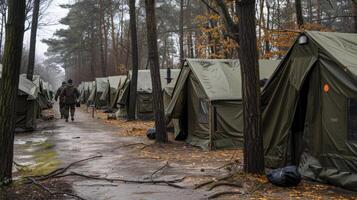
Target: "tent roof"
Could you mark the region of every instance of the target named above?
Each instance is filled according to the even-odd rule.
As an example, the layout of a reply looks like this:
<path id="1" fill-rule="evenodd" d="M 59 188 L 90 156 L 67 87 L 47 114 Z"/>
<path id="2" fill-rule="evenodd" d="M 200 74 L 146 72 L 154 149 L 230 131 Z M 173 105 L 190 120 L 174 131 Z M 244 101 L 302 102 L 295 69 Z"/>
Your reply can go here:
<path id="1" fill-rule="evenodd" d="M 152 86 L 150 70 L 139 70 L 138 73 L 138 82 L 137 91 L 140 92 L 146 92 L 151 93 L 152 91 Z M 161 82 L 162 88 L 163 90 L 166 86 L 167 88 L 167 79 L 166 81 L 167 73 L 167 69 L 160 69 Z M 173 79 L 172 82 L 175 82 L 180 72 L 180 69 L 171 69 L 171 78 Z M 129 71 L 129 75 L 131 78 L 132 74 L 132 71 Z"/>
<path id="2" fill-rule="evenodd" d="M 96 78 L 95 83 L 96 83 L 97 91 L 98 92 L 103 92 L 105 91 L 108 84 L 108 78 L 106 77 L 102 78 L 104 77 L 100 78 Z"/>
<path id="3" fill-rule="evenodd" d="M 206 94 L 210 100 L 240 100 L 242 97 L 242 89 L 240 65 L 239 60 L 227 60 L 205 59 L 187 59 L 187 63 L 190 68 L 194 74 L 198 79 Z M 278 65 L 280 61 L 278 60 L 259 60 L 260 68 L 260 78 L 262 79 L 266 78 L 267 80 L 275 70 Z"/>
<path id="4" fill-rule="evenodd" d="M 122 75 L 118 76 L 109 76 L 108 78 L 111 89 L 112 88 L 118 89 L 119 88 L 123 85 L 127 77 L 126 75 Z"/>
<path id="5" fill-rule="evenodd" d="M 324 50 L 332 57 L 346 69 L 350 71 L 353 74 L 357 76 L 357 34 L 348 33 L 326 32 L 309 31 L 305 33 L 319 46 L 319 48 Z"/>
<path id="6" fill-rule="evenodd" d="M 21 76 L 20 75 L 19 86 L 19 90 L 29 95 L 29 99 L 36 99 L 38 95 L 38 87 L 32 82 L 25 77 Z"/>

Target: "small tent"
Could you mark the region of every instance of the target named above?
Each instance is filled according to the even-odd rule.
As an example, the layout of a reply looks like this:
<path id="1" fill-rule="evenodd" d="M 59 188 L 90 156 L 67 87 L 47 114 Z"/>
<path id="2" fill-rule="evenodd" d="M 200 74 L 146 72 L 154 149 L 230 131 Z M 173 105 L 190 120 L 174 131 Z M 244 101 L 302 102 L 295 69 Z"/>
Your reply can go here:
<path id="1" fill-rule="evenodd" d="M 39 88 L 32 82 L 25 78 L 27 77 L 20 76 L 19 80 L 18 95 L 17 93 L 16 104 L 16 123 L 15 127 L 17 132 L 19 132 L 32 131 L 36 129 L 36 120 L 38 108 L 37 100 L 38 96 Z M 0 63 L 0 78 L 1 80 L 2 72 L 2 66 Z"/>
<path id="2" fill-rule="evenodd" d="M 105 101 L 109 102 L 109 107 L 112 108 L 116 108 L 116 104 L 120 91 L 126 82 L 127 76 L 123 75 L 119 76 L 109 76 L 108 79 L 109 84 L 107 86 L 100 99 L 103 101 Z"/>
<path id="3" fill-rule="evenodd" d="M 80 100 L 82 104 L 83 102 L 83 104 L 88 102 L 89 97 L 93 88 L 93 81 L 89 82 L 82 82 L 80 87 L 78 88 L 80 92 Z"/>
<path id="4" fill-rule="evenodd" d="M 242 145 L 243 137 L 243 122 L 242 118 L 243 114 L 242 107 L 242 89 L 240 65 L 238 60 L 221 60 L 187 59 L 179 76 L 173 92 L 172 99 L 166 109 L 166 114 L 169 119 L 179 119 L 179 130 L 175 131 L 177 140 L 186 138 L 188 143 L 204 148 L 215 149 L 236 147 Z M 279 61 L 267 60 L 260 60 L 260 73 L 261 79 L 269 78 L 278 65 Z"/>
<path id="5" fill-rule="evenodd" d="M 33 82 L 39 89 L 38 98 L 37 96 L 37 101 L 39 105 L 39 109 L 42 110 L 48 109 L 52 107 L 52 103 L 49 98 L 48 96 L 47 87 L 47 83 L 44 82 L 39 75 L 34 75 L 33 78 Z M 26 74 L 21 74 L 20 76 L 24 78 L 26 78 Z"/>
<path id="6" fill-rule="evenodd" d="M 137 101 L 136 103 L 137 107 L 136 111 L 139 118 L 153 118 L 153 105 L 152 90 L 152 86 L 150 70 L 138 70 L 137 97 Z M 129 97 L 132 71 L 129 71 L 128 78 L 123 87 L 122 91 L 121 91 L 117 102 L 121 107 L 120 112 L 122 113 L 121 116 L 126 115 L 126 109 L 131 102 L 129 102 Z M 160 72 L 161 84 L 163 91 L 170 82 L 175 82 L 180 72 L 180 69 L 161 69 Z"/>
<path id="7" fill-rule="evenodd" d="M 277 70 L 268 82 L 262 94 L 263 116 L 263 130 L 266 167 L 281 167 L 290 164 L 299 165 L 300 171 L 304 176 L 315 180 L 337 185 L 357 191 L 357 34 L 317 32 L 306 32 L 300 36 L 281 63 Z"/>
<path id="8" fill-rule="evenodd" d="M 95 105 L 96 108 L 103 108 L 108 107 L 110 103 L 108 98 L 103 100 L 101 98 L 102 94 L 106 91 L 109 86 L 109 81 L 107 77 L 100 77 L 102 78 L 97 78 L 95 79 L 91 93 L 88 99 L 88 102 L 89 100 L 90 104 Z"/>

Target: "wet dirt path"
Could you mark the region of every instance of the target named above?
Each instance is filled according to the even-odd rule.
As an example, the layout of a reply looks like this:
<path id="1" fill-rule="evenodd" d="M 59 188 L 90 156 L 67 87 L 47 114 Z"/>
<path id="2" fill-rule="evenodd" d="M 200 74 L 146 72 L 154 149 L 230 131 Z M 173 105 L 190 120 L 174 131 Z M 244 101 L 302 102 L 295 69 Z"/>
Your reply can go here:
<path id="1" fill-rule="evenodd" d="M 102 155 L 103 157 L 81 163 L 70 169 L 72 171 L 89 175 L 111 178 L 123 178 L 133 180 L 150 180 L 150 175 L 166 163 L 164 162 L 149 158 L 141 157 L 130 148 L 116 148 L 127 144 L 140 143 L 151 144 L 152 142 L 143 137 L 121 137 L 114 134 L 119 129 L 98 120 L 92 119 L 89 114 L 80 110 L 76 114 L 76 119 L 74 122 L 66 123 L 62 120 L 55 120 L 51 122 L 46 122 L 44 127 L 40 128 L 37 132 L 29 134 L 17 134 L 15 140 L 15 161 L 22 164 L 34 166 L 32 171 L 28 174 L 45 174 L 60 167 L 66 166 L 70 163 L 96 155 Z M 144 184 L 112 183 L 105 181 L 90 180 L 79 177 L 67 177 L 63 179 L 71 184 L 76 194 L 86 199 L 170 199 L 206 199 L 210 193 L 205 191 L 192 190 L 192 184 L 185 181 L 179 184 L 190 189 L 182 189 L 161 185 Z M 206 169 L 203 173 L 201 168 L 187 164 L 177 163 L 170 163 L 168 167 L 156 174 L 154 178 L 162 180 L 172 180 L 187 176 L 193 177 L 198 176 L 213 176 L 215 172 L 213 167 L 203 163 Z"/>

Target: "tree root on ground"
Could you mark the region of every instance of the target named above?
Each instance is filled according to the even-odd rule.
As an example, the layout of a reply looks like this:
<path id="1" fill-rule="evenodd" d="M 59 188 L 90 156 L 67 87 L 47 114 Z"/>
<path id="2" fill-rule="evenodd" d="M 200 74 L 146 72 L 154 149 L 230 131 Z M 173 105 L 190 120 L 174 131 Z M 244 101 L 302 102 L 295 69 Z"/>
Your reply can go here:
<path id="1" fill-rule="evenodd" d="M 68 196 L 73 197 L 80 200 L 85 200 L 85 199 L 77 195 L 71 193 L 61 192 L 53 191 L 47 187 L 41 184 L 34 179 L 34 178 L 27 177 L 25 178 L 39 188 L 46 191 L 47 192 L 52 196 Z"/>
<path id="2" fill-rule="evenodd" d="M 96 176 L 91 175 L 87 175 L 75 172 L 69 172 L 71 173 L 57 176 L 53 177 L 55 178 L 61 178 L 69 176 L 76 176 L 89 179 L 95 180 L 99 180 L 111 182 L 121 182 L 125 183 L 144 184 L 165 184 L 172 187 L 183 189 L 185 189 L 185 187 L 175 184 L 181 182 L 186 178 L 184 177 L 180 179 L 171 180 L 165 181 L 167 180 L 132 180 L 120 178 L 107 178 Z"/>
<path id="3" fill-rule="evenodd" d="M 208 197 L 208 199 L 214 199 L 219 197 L 223 195 L 229 195 L 238 194 L 242 194 L 242 192 L 236 191 L 224 191 L 226 192 L 222 192 L 216 193 Z"/>

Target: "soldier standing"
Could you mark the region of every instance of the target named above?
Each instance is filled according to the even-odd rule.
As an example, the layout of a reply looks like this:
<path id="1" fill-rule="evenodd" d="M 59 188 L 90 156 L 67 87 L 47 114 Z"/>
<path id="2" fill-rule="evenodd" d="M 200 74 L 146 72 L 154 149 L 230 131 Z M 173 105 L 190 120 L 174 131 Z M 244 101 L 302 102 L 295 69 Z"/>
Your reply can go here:
<path id="1" fill-rule="evenodd" d="M 74 121 L 75 109 L 75 108 L 77 101 L 78 97 L 79 99 L 80 94 L 78 90 L 74 85 L 73 87 L 73 82 L 70 78 L 68 81 L 68 83 L 64 89 L 62 90 L 61 95 L 64 99 L 64 105 L 65 103 L 64 110 L 65 110 L 64 115 L 66 122 L 68 122 L 69 114 L 70 112 L 71 116 L 71 120 Z"/>
<path id="2" fill-rule="evenodd" d="M 61 117 L 62 120 L 64 117 L 64 106 L 65 106 L 64 102 L 64 98 L 61 96 L 60 95 L 62 91 L 65 87 L 66 86 L 66 82 L 62 82 L 62 84 L 60 88 L 58 88 L 58 90 L 56 92 L 55 97 L 55 101 L 57 101 L 59 97 L 59 105 Z"/>

